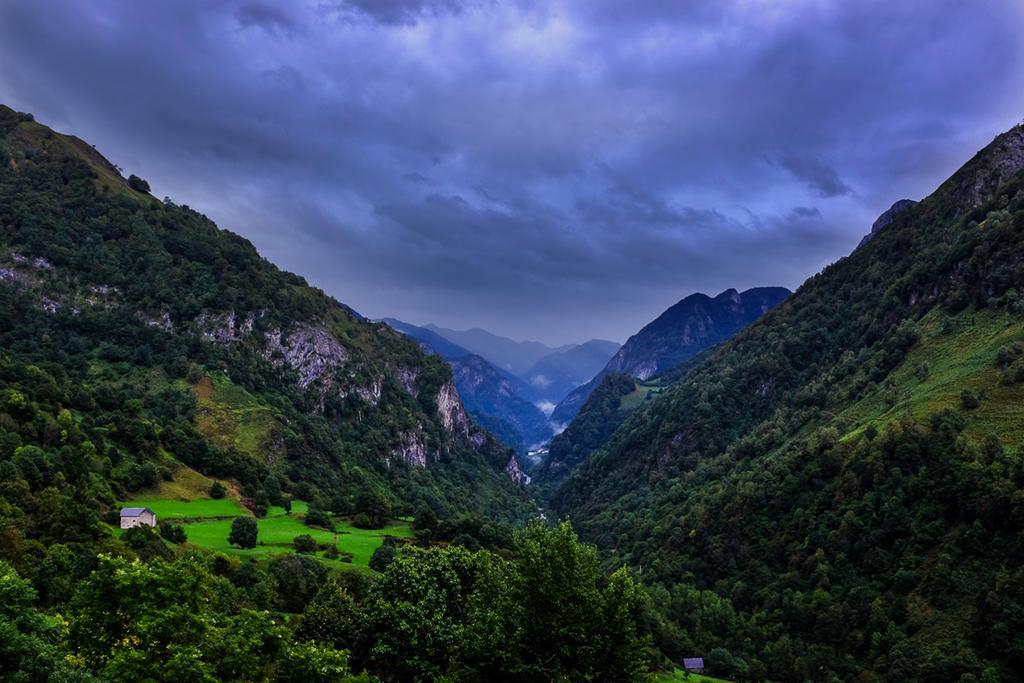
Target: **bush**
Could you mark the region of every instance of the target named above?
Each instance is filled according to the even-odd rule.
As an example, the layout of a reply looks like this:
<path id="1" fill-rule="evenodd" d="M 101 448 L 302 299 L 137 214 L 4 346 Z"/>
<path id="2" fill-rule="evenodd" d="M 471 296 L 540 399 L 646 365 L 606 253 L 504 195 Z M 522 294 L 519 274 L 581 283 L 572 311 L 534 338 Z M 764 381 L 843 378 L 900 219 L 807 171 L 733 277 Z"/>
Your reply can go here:
<path id="1" fill-rule="evenodd" d="M 214 481 L 209 490 L 209 494 L 211 498 L 216 499 L 223 499 L 227 494 L 227 489 L 218 481 Z"/>
<path id="2" fill-rule="evenodd" d="M 376 524 L 374 519 L 368 514 L 364 512 L 359 512 L 352 519 L 353 526 L 362 529 L 376 529 L 381 527 Z"/>
<path id="3" fill-rule="evenodd" d="M 969 410 L 977 409 L 980 405 L 980 400 L 977 394 L 971 390 L 965 389 L 960 393 L 960 401 L 963 408 Z"/>
<path id="4" fill-rule="evenodd" d="M 309 509 L 306 515 L 304 522 L 307 526 L 321 527 L 333 531 L 334 527 L 327 513 L 322 510 L 316 509 Z"/>
<path id="5" fill-rule="evenodd" d="M 389 543 L 385 543 L 374 551 L 369 562 L 370 569 L 383 573 L 393 561 L 397 552 L 395 547 Z"/>
<path id="6" fill-rule="evenodd" d="M 296 552 L 301 553 L 312 553 L 316 551 L 318 546 L 316 541 L 310 534 L 303 534 L 293 538 L 293 545 Z"/>
<path id="7" fill-rule="evenodd" d="M 154 529 L 144 525 L 130 528 L 125 531 L 121 538 L 123 542 L 139 555 L 141 559 L 148 561 L 158 557 L 165 559 L 172 557 L 172 553 L 162 541 Z"/>
<path id="8" fill-rule="evenodd" d="M 243 548 L 255 548 L 257 541 L 258 529 L 257 524 L 255 519 L 250 517 L 236 517 L 232 523 L 230 532 L 228 538 L 228 542 L 233 545 Z"/>
<path id="9" fill-rule="evenodd" d="M 133 174 L 128 177 L 128 183 L 131 188 L 136 191 L 149 194 L 150 190 L 150 186 L 148 182 L 136 175 Z"/>
<path id="10" fill-rule="evenodd" d="M 166 540 L 172 543 L 179 544 L 186 542 L 187 538 L 184 526 L 167 523 L 161 523 L 158 528 L 161 536 Z"/>

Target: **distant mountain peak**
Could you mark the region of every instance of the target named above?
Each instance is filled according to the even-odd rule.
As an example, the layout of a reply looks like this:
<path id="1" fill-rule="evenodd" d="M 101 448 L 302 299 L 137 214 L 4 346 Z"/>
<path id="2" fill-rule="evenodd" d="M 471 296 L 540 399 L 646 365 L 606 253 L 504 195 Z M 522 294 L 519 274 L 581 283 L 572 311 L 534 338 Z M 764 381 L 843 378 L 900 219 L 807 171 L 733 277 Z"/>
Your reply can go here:
<path id="1" fill-rule="evenodd" d="M 744 327 L 778 304 L 791 294 L 790 290 L 780 287 L 758 287 L 739 292 L 736 288 L 729 288 L 712 298 L 704 293 L 690 294 L 673 305 L 631 337 L 612 357 L 601 372 L 590 381 L 571 392 L 558 404 L 551 418 L 557 423 L 566 423 L 572 419 L 590 394 L 608 373 L 624 373 L 643 381 L 679 366 L 702 351 L 731 337 Z"/>
<path id="2" fill-rule="evenodd" d="M 917 204 L 917 201 L 909 199 L 900 199 L 893 203 L 890 208 L 883 212 L 874 222 L 869 233 L 864 236 L 858 246 L 859 247 L 868 242 L 874 235 L 887 226 L 899 215 Z"/>

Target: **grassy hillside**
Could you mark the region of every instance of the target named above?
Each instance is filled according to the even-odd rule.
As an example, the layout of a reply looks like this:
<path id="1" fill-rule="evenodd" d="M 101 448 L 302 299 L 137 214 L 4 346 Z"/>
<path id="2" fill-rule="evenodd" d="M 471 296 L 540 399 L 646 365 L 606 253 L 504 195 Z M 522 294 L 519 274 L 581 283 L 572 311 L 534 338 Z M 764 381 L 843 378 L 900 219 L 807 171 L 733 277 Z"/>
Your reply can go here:
<path id="1" fill-rule="evenodd" d="M 612 556 L 635 566 L 662 595 L 661 648 L 672 657 L 725 645 L 738 657 L 731 674 L 794 681 L 824 676 L 847 680 L 1018 680 L 1024 666 L 1021 582 L 1024 468 L 1020 452 L 1024 373 L 1019 372 L 1024 314 L 1018 293 L 1024 285 L 1024 128 L 1018 127 L 997 139 L 927 199 L 902 213 L 861 248 L 806 282 L 796 294 L 688 372 L 658 400 L 635 412 L 554 496 L 554 503 Z"/>

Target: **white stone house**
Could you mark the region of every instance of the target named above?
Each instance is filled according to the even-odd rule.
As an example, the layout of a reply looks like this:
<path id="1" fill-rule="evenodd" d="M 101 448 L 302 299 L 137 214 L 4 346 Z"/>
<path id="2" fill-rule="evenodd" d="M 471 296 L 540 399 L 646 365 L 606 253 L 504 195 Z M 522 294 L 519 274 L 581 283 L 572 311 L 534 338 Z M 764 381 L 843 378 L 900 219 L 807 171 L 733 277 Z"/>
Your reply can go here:
<path id="1" fill-rule="evenodd" d="M 157 523 L 155 514 L 152 510 L 142 507 L 126 507 L 121 509 L 120 514 L 120 529 L 126 529 L 138 526 L 145 525 L 155 527 Z"/>

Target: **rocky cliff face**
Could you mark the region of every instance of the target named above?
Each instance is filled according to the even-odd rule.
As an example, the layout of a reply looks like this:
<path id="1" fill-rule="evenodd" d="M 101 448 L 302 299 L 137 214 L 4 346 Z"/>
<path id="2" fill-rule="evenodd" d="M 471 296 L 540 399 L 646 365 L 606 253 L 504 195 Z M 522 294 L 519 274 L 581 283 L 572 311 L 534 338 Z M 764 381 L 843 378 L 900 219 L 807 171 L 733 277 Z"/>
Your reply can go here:
<path id="1" fill-rule="evenodd" d="M 1001 185 L 1017 175 L 1024 167 L 1024 123 L 1000 135 L 987 147 L 966 164 L 963 169 L 947 182 L 955 184 L 954 192 L 959 204 L 964 207 L 976 208 L 989 198 Z"/>
<path id="2" fill-rule="evenodd" d="M 435 400 L 444 428 L 451 436 L 458 436 L 469 437 L 471 429 L 471 422 L 465 411 L 457 390 L 453 381 L 449 380 L 439 390 Z"/>

